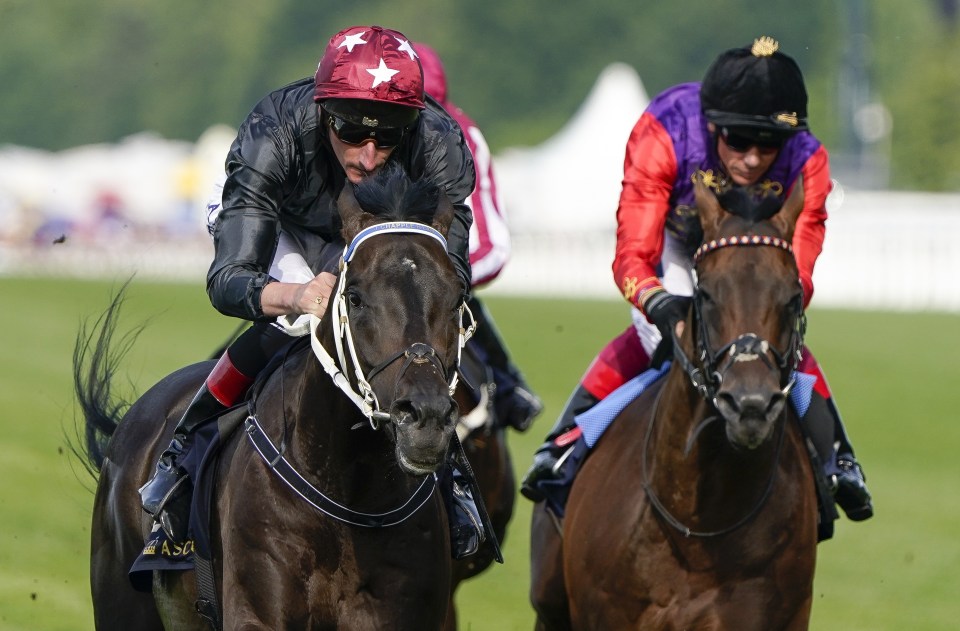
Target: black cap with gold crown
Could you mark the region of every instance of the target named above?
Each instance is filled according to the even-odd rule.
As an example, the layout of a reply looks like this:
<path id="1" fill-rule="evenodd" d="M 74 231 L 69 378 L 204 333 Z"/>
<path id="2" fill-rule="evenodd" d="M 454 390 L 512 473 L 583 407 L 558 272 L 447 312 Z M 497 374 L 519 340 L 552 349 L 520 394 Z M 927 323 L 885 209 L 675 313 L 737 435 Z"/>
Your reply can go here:
<path id="1" fill-rule="evenodd" d="M 708 69 L 701 86 L 701 107 L 708 119 L 719 127 L 733 127 L 749 131 L 758 137 L 784 137 L 807 128 L 807 95 L 802 74 L 796 62 L 786 54 L 779 52 L 779 43 L 771 37 L 764 36 L 755 40 L 752 46 L 728 50 L 720 55 Z"/>

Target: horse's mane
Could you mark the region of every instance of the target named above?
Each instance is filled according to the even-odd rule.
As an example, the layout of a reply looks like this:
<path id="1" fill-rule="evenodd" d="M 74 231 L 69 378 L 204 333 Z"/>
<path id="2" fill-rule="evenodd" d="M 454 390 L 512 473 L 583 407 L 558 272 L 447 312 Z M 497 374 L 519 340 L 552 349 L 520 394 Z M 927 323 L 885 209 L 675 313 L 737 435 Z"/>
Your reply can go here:
<path id="1" fill-rule="evenodd" d="M 389 221 L 408 220 L 427 224 L 431 224 L 437 209 L 440 191 L 439 187 L 428 179 L 412 180 L 400 164 L 390 161 L 375 175 L 365 178 L 358 184 L 354 185 L 355 198 L 364 211 L 377 217 Z"/>

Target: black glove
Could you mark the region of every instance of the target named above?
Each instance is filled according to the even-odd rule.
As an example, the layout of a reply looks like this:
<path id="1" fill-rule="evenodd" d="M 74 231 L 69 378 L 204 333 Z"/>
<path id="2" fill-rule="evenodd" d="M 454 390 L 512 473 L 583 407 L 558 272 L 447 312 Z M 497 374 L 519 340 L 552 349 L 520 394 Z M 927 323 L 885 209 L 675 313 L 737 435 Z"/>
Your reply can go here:
<path id="1" fill-rule="evenodd" d="M 693 298 L 671 294 L 665 291 L 661 291 L 650 297 L 644 304 L 644 310 L 648 318 L 657 328 L 661 332 L 662 339 L 651 360 L 651 366 L 658 369 L 665 360 L 672 358 L 673 353 L 673 333 L 678 322 L 686 318 Z"/>

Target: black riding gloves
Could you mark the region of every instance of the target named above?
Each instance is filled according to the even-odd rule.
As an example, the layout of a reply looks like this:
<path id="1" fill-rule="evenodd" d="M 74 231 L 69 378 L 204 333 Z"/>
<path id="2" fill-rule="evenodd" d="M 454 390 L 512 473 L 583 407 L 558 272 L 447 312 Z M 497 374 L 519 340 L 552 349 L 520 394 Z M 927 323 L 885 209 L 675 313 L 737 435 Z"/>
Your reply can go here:
<path id="1" fill-rule="evenodd" d="M 657 368 L 666 360 L 672 356 L 673 342 L 673 332 L 678 322 L 686 318 L 692 299 L 688 297 L 675 295 L 665 291 L 659 291 L 648 298 L 644 304 L 644 310 L 648 319 L 654 324 L 661 333 L 662 339 L 651 361 L 651 366 Z"/>
<path id="2" fill-rule="evenodd" d="M 692 300 L 690 297 L 674 295 L 665 291 L 660 291 L 648 298 L 644 305 L 644 309 L 648 318 L 658 329 L 664 339 L 672 339 L 672 333 L 677 323 L 686 317 Z"/>

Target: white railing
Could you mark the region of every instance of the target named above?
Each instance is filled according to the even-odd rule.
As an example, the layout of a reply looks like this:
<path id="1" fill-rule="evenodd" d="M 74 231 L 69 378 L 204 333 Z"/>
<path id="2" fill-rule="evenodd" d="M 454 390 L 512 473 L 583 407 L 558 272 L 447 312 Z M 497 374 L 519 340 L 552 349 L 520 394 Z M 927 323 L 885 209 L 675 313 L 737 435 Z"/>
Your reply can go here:
<path id="1" fill-rule="evenodd" d="M 951 195 L 866 192 L 848 193 L 840 206 L 831 212 L 825 247 L 816 267 L 813 306 L 865 309 L 960 312 L 960 195 Z M 0 246 L 0 275 L 19 275 L 100 278 L 121 278 L 136 271 L 137 278 L 154 278 L 203 283 L 212 255 L 212 243 L 204 235 L 177 243 L 142 241 L 90 246 L 70 241 L 33 247 Z M 620 299 L 612 278 L 611 268 L 615 235 L 606 231 L 572 234 L 568 232 L 514 234 L 512 256 L 502 275 L 485 290 L 489 294 Z"/>

